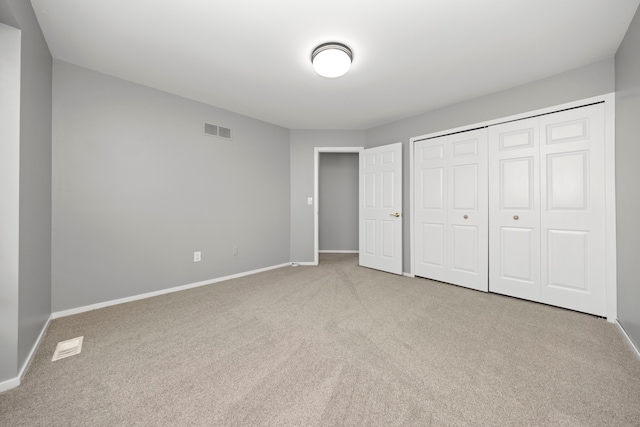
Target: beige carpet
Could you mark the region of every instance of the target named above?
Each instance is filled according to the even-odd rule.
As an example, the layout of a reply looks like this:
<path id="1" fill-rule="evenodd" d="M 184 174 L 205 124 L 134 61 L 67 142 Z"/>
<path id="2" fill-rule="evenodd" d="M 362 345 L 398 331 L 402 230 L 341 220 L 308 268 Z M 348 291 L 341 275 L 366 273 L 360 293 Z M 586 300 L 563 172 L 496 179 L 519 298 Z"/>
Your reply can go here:
<path id="1" fill-rule="evenodd" d="M 640 364 L 615 327 L 601 318 L 421 279 L 401 277 L 357 267 L 357 256 L 322 254 L 320 267 L 289 267 L 213 285 L 98 310 L 53 321 L 21 386 L 0 395 L 0 426 L 42 426 L 223 425 L 322 426 L 345 425 L 496 425 L 640 426 Z M 84 335 L 83 353 L 55 362 L 50 361 L 57 342 Z"/>

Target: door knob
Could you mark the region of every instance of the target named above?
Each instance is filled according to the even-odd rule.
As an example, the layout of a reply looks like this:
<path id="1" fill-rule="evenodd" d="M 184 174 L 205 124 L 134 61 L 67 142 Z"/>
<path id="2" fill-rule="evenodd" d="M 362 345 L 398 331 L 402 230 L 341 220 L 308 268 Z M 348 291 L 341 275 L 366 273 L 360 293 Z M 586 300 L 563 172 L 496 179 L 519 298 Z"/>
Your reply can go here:
<path id="1" fill-rule="evenodd" d="M 514 215 L 513 218 L 514 220 L 518 220 L 519 218 L 519 216 L 518 215 Z"/>
<path id="2" fill-rule="evenodd" d="M 397 212 L 395 213 L 390 214 L 390 216 L 396 217 L 400 217 L 401 216 L 400 213 Z"/>
<path id="3" fill-rule="evenodd" d="M 468 215 L 465 214 L 463 217 L 464 219 L 468 219 Z"/>

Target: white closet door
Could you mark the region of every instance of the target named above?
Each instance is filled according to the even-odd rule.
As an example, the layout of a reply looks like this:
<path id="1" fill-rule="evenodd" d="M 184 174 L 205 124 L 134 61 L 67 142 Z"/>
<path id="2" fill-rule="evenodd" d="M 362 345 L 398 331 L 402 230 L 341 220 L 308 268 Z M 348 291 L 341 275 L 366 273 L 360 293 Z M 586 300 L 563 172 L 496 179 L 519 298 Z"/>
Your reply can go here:
<path id="1" fill-rule="evenodd" d="M 540 282 L 540 223 L 539 132 L 539 118 L 533 118 L 489 127 L 489 251 L 490 291 L 539 302 L 541 297 Z"/>
<path id="2" fill-rule="evenodd" d="M 489 131 L 490 197 L 490 291 L 602 316 L 606 314 L 606 286 L 605 175 L 604 164 L 605 158 L 604 105 L 598 104 L 490 127 Z"/>
<path id="3" fill-rule="evenodd" d="M 415 275 L 442 281 L 447 281 L 448 266 L 445 259 L 448 252 L 448 242 L 445 237 L 447 227 L 446 162 L 445 158 L 446 144 L 446 137 L 442 137 L 433 139 L 417 142 L 414 148 L 415 164 L 415 218 L 414 223 L 416 228 L 415 243 Z"/>
<path id="4" fill-rule="evenodd" d="M 605 224 L 605 176 L 604 165 L 605 151 L 604 104 L 575 109 L 540 117 L 540 158 L 542 163 L 541 192 L 542 299 L 545 303 L 602 316 L 606 315 L 606 285 L 605 263 L 606 257 Z"/>
<path id="5" fill-rule="evenodd" d="M 488 262 L 487 133 L 486 128 L 417 142 L 415 148 L 416 156 L 415 161 L 417 182 L 415 193 L 416 197 L 415 208 L 417 229 L 416 244 L 416 275 L 484 291 L 488 291 Z"/>

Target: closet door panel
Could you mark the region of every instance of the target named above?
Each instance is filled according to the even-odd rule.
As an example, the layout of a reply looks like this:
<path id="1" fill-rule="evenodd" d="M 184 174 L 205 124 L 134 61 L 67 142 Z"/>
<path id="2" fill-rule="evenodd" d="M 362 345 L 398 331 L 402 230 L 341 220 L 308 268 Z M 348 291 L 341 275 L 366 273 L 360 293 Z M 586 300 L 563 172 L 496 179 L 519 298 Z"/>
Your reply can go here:
<path id="1" fill-rule="evenodd" d="M 487 145 L 486 128 L 417 142 L 415 148 L 415 169 L 416 183 L 415 192 L 416 256 L 415 275 L 486 291 L 488 290 L 488 226 L 487 173 Z"/>
<path id="2" fill-rule="evenodd" d="M 537 117 L 489 127 L 489 156 L 490 160 L 489 177 L 489 251 L 490 291 L 534 301 L 540 301 L 540 208 L 539 187 L 540 183 L 538 150 L 539 142 L 539 125 Z"/>
<path id="3" fill-rule="evenodd" d="M 426 168 L 421 171 L 421 181 L 423 193 L 422 196 L 422 209 L 444 212 L 444 167 L 437 167 L 435 168 Z"/>
<path id="4" fill-rule="evenodd" d="M 500 175 L 499 179 L 500 205 L 501 210 L 514 210 L 532 212 L 534 207 L 534 194 L 533 189 L 535 178 L 534 164 L 537 162 L 534 156 L 528 157 L 519 157 L 503 159 L 499 161 L 499 171 Z"/>
<path id="5" fill-rule="evenodd" d="M 422 228 L 419 233 L 422 239 L 422 252 L 419 261 L 423 268 L 423 269 L 430 268 L 437 269 L 436 271 L 440 272 L 444 271 L 445 266 L 444 261 L 445 248 L 444 243 L 445 230 L 443 224 L 423 223 Z"/>
<path id="6" fill-rule="evenodd" d="M 501 257 L 500 264 L 501 269 L 500 273 L 500 277 L 520 284 L 524 286 L 538 286 L 535 281 L 536 277 L 533 273 L 532 266 L 536 265 L 535 258 L 536 254 L 535 249 L 535 233 L 534 229 L 523 228 L 501 227 L 500 232 Z"/>
<path id="7" fill-rule="evenodd" d="M 477 252 L 478 228 L 474 226 L 468 226 L 454 225 L 452 228 L 452 270 L 465 274 L 478 274 L 478 256 Z"/>
<path id="8" fill-rule="evenodd" d="M 541 133 L 540 155 L 545 172 L 541 177 L 542 216 L 541 220 L 543 257 L 541 266 L 542 282 L 542 298 L 546 303 L 602 316 L 606 315 L 606 278 L 604 261 L 606 257 L 605 206 L 605 178 L 604 167 L 605 145 L 604 122 L 604 104 L 597 104 L 540 117 Z"/>
<path id="9" fill-rule="evenodd" d="M 415 176 L 417 177 L 415 189 L 416 232 L 415 241 L 416 248 L 415 267 L 416 275 L 446 282 L 448 267 L 445 255 L 448 249 L 448 243 L 446 238 L 447 222 L 447 205 L 446 190 L 448 177 L 446 173 L 446 147 L 444 139 L 421 141 L 415 145 Z"/>
<path id="10" fill-rule="evenodd" d="M 449 226 L 449 258 L 452 262 L 448 282 L 478 290 L 488 291 L 488 212 L 487 129 L 473 131 L 448 136 L 451 152 L 448 160 L 449 184 L 448 190 L 449 198 L 448 220 Z"/>

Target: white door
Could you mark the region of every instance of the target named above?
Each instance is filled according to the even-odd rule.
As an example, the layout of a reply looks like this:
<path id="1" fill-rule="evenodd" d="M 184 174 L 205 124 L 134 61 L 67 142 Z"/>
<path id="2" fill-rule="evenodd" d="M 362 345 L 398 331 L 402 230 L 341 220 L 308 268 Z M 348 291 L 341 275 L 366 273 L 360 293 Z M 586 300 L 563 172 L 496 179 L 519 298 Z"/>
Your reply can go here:
<path id="1" fill-rule="evenodd" d="M 402 172 L 402 142 L 363 150 L 359 154 L 359 262 L 361 266 L 372 268 L 396 274 L 402 274 Z"/>
<path id="2" fill-rule="evenodd" d="M 604 166 L 605 152 L 604 103 L 580 108 L 540 117 L 540 139 L 541 183 L 541 274 L 542 282 L 541 293 L 543 302 L 553 305 L 602 316 L 606 315 L 606 269 L 605 198 L 605 173 Z"/>
<path id="3" fill-rule="evenodd" d="M 487 129 L 480 129 L 417 142 L 415 148 L 415 208 L 416 240 L 415 275 L 484 291 L 488 291 L 488 234 Z"/>
<path id="4" fill-rule="evenodd" d="M 532 118 L 489 127 L 489 204 L 490 232 L 489 251 L 490 291 L 534 301 L 540 301 L 540 204 L 539 149 L 539 118 Z"/>
<path id="5" fill-rule="evenodd" d="M 606 295 L 605 182 L 604 159 L 605 152 L 604 105 L 599 104 L 490 127 L 490 291 L 598 315 L 606 315 Z"/>

